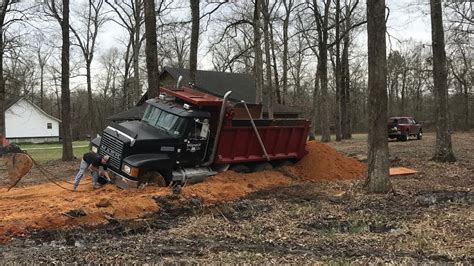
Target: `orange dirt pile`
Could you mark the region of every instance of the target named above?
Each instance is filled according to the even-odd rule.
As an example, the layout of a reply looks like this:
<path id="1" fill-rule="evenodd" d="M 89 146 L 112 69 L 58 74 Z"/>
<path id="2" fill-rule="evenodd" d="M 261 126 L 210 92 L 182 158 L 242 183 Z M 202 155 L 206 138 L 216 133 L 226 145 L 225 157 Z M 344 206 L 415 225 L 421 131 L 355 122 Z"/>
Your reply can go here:
<path id="1" fill-rule="evenodd" d="M 340 180 L 360 178 L 366 174 L 367 170 L 367 165 L 354 159 L 348 157 L 338 152 L 330 146 L 315 141 L 307 142 L 306 149 L 308 153 L 305 157 L 293 166 L 287 167 L 285 169 L 294 175 L 310 181 L 327 180 Z"/>
<path id="2" fill-rule="evenodd" d="M 173 192 L 169 188 L 147 187 L 143 189 L 122 190 L 112 185 L 108 185 L 98 190 L 92 190 L 90 184 L 79 187 L 80 192 L 71 192 L 63 189 L 51 183 L 23 187 L 16 187 L 7 193 L 7 188 L 0 187 L 0 242 L 8 240 L 13 236 L 23 235 L 35 229 L 68 228 L 84 225 L 96 225 L 108 223 L 106 217 L 112 217 L 116 219 L 131 219 L 143 217 L 160 209 L 152 197 L 169 195 Z M 213 204 L 218 202 L 235 200 L 256 191 L 275 186 L 287 185 L 299 181 L 292 179 L 281 172 L 288 172 L 307 181 L 349 179 L 361 177 L 365 174 L 366 168 L 364 164 L 338 153 L 329 146 L 316 142 L 308 142 L 307 146 L 308 154 L 299 162 L 293 166 L 286 167 L 283 171 L 269 171 L 247 174 L 240 174 L 230 171 L 219 174 L 197 184 L 186 186 L 182 189 L 183 200 L 195 197 L 202 199 L 204 204 Z M 67 217 L 64 213 L 81 208 L 88 215 L 76 218 Z M 63 187 L 71 188 L 71 184 L 64 182 L 59 182 Z M 90 177 L 83 179 L 82 183 L 90 183 Z M 100 204 L 106 201 L 108 204 Z"/>
<path id="3" fill-rule="evenodd" d="M 170 190 L 166 188 L 149 187 L 142 190 L 122 190 L 111 184 L 94 191 L 89 185 L 79 186 L 80 192 L 70 192 L 50 183 L 25 187 L 17 187 L 7 192 L 7 188 L 0 188 L 0 240 L 7 240 L 14 235 L 21 235 L 28 231 L 39 229 L 66 227 L 74 227 L 80 225 L 96 225 L 106 223 L 106 216 L 122 219 L 138 218 L 158 210 L 158 206 L 151 197 L 170 194 Z M 86 216 L 75 218 L 68 217 L 63 213 L 76 209 L 81 209 L 86 212 Z M 110 200 L 111 206 L 98 208 L 95 204 L 103 199 Z M 66 188 L 73 186 L 64 182 L 59 183 Z M 83 178 L 86 184 L 89 180 Z"/>
<path id="4" fill-rule="evenodd" d="M 209 178 L 203 182 L 190 186 L 184 188 L 182 195 L 187 198 L 192 197 L 199 197 L 206 203 L 210 204 L 222 201 L 231 201 L 242 197 L 252 192 L 274 186 L 288 185 L 292 180 L 281 173 L 274 171 L 268 171 L 246 174 L 240 174 L 232 171 L 228 171 Z"/>
<path id="5" fill-rule="evenodd" d="M 8 176 L 11 187 L 15 186 L 20 180 L 20 179 L 30 171 L 33 165 L 33 161 L 27 154 L 21 153 L 15 153 L 3 158 L 5 165 L 8 170 Z"/>

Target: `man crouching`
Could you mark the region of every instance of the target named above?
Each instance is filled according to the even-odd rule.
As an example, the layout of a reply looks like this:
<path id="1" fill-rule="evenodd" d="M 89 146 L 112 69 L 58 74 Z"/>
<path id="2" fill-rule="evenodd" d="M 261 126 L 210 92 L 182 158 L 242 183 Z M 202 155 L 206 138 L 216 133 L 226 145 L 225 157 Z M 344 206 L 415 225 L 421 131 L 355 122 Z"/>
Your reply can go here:
<path id="1" fill-rule="evenodd" d="M 89 152 L 84 154 L 80 164 L 80 168 L 79 171 L 75 177 L 73 188 L 74 191 L 76 191 L 81 179 L 88 167 L 92 174 L 92 185 L 93 189 L 97 189 L 97 180 L 99 175 L 99 167 L 102 166 L 104 171 L 100 173 L 102 175 L 109 180 L 111 180 L 107 172 L 107 166 L 109 159 L 108 155 L 103 156 L 93 152 Z"/>

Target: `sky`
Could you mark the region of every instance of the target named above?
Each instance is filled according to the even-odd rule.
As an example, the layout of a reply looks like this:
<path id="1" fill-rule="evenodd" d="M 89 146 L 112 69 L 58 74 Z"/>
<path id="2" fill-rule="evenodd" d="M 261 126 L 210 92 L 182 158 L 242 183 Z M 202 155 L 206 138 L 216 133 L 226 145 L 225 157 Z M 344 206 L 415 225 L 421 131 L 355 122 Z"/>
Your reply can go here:
<path id="1" fill-rule="evenodd" d="M 412 0 L 387 0 L 386 3 L 390 11 L 387 27 L 389 34 L 387 42 L 395 50 L 399 45 L 399 41 L 411 39 L 428 43 L 431 41 L 431 37 L 429 13 L 427 13 L 428 1 Z M 102 50 L 116 46 L 120 40 L 124 36 L 124 32 L 119 26 L 113 23 L 106 24 L 98 38 Z M 207 70 L 212 69 L 211 58 L 211 54 L 207 53 L 208 44 L 206 33 L 200 37 L 199 61 L 198 68 Z M 174 12 L 183 17 L 190 16 L 187 9 Z M 362 34 L 358 37 L 361 38 L 360 42 L 365 43 L 367 38 L 365 34 Z M 361 5 L 365 5 L 365 1 L 361 1 Z"/>
<path id="2" fill-rule="evenodd" d="M 387 44 L 389 45 L 389 49 L 396 49 L 401 46 L 400 41 L 410 39 L 427 43 L 431 42 L 430 27 L 430 23 L 428 9 L 429 1 L 417 0 L 385 0 L 390 12 L 387 24 L 388 34 Z M 126 33 L 122 27 L 113 22 L 108 22 L 102 28 L 98 36 L 98 47 L 92 67 L 94 73 L 99 73 L 102 68 L 99 62 L 100 55 L 113 47 L 118 47 L 121 51 L 123 50 Z M 200 37 L 200 46 L 198 54 L 198 68 L 205 70 L 213 69 L 211 64 L 212 56 L 207 50 L 209 46 L 208 38 L 212 30 L 209 30 Z M 173 11 L 172 15 L 174 18 L 179 17 L 184 20 L 190 18 L 190 12 L 187 6 L 187 1 L 181 0 L 174 0 L 184 7 Z M 85 77 L 77 77 L 72 80 L 71 88 L 76 88 L 85 87 Z M 361 47 L 365 47 L 366 41 L 366 35 L 364 31 L 357 35 L 357 41 Z M 80 5 L 87 2 L 84 0 L 74 0 L 70 5 Z M 366 6 L 365 0 L 361 0 L 360 5 Z M 209 0 L 200 0 L 204 2 Z"/>

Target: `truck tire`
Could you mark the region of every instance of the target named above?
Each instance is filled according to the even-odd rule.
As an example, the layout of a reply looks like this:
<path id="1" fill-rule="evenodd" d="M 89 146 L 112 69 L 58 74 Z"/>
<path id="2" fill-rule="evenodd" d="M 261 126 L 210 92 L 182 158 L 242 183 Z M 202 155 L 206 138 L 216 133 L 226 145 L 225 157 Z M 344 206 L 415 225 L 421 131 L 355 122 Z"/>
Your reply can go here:
<path id="1" fill-rule="evenodd" d="M 263 163 L 258 163 L 254 166 L 253 170 L 255 171 L 253 172 L 258 172 L 262 171 L 271 170 L 273 169 L 273 166 L 268 162 L 261 162 Z"/>
<path id="2" fill-rule="evenodd" d="M 408 139 L 408 133 L 404 133 L 406 134 L 403 134 L 398 137 L 397 138 L 398 141 L 407 141 Z"/>
<path id="3" fill-rule="evenodd" d="M 229 170 L 239 173 L 250 173 L 251 171 L 251 170 L 248 166 L 241 164 L 238 164 L 230 166 Z"/>
<path id="4" fill-rule="evenodd" d="M 156 171 L 148 171 L 140 177 L 139 182 L 139 186 L 147 184 L 153 184 L 159 187 L 165 187 L 167 186 L 165 178 L 158 172 Z"/>
<path id="5" fill-rule="evenodd" d="M 421 128 L 417 135 L 417 140 L 422 140 L 422 136 L 423 134 Z"/>

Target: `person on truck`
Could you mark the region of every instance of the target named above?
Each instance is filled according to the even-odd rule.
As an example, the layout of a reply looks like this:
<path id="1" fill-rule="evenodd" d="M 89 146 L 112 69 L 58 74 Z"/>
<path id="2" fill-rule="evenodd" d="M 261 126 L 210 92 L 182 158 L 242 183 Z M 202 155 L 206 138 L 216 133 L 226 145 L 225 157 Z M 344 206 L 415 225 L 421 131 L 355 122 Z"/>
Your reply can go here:
<path id="1" fill-rule="evenodd" d="M 92 185 L 93 189 L 98 188 L 97 181 L 99 174 L 104 176 L 107 180 L 111 180 L 107 172 L 106 172 L 109 159 L 108 155 L 103 156 L 93 152 L 89 152 L 84 154 L 80 164 L 80 167 L 74 181 L 73 190 L 76 191 L 82 177 L 88 168 L 92 173 Z M 104 171 L 99 172 L 99 167 L 102 166 Z"/>

